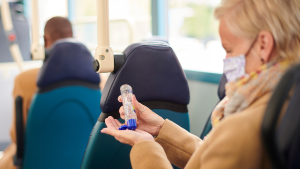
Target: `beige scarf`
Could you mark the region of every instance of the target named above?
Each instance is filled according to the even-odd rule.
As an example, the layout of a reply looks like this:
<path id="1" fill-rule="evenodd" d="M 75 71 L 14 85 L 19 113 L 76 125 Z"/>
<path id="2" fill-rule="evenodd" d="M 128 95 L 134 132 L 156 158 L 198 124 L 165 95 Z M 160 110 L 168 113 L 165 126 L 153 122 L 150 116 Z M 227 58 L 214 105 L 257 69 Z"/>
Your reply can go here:
<path id="1" fill-rule="evenodd" d="M 211 122 L 213 126 L 217 125 L 221 119 L 225 118 L 230 115 L 236 113 L 240 112 L 248 107 L 258 99 L 265 94 L 273 90 L 290 64 L 287 60 L 283 62 L 274 63 L 269 63 L 262 66 L 256 71 L 249 74 L 243 77 L 237 79 L 236 81 L 228 82 L 225 87 L 226 89 L 226 97 L 217 105 L 213 111 L 211 118 Z"/>

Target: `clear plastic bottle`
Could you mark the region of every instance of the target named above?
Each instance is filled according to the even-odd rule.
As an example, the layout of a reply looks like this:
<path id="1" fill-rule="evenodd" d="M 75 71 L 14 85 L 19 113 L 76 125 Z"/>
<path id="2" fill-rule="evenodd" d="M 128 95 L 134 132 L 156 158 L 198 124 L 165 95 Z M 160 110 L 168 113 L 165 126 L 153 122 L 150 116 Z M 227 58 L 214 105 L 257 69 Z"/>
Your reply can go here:
<path id="1" fill-rule="evenodd" d="M 132 91 L 132 87 L 129 85 L 125 84 L 123 85 L 122 85 L 120 89 L 122 98 L 122 101 L 124 109 L 125 120 L 128 129 L 133 130 L 135 130 L 137 126 L 136 124 L 137 118 L 136 113 L 134 107 L 132 103 L 132 96 L 133 92 Z M 123 126 L 123 129 L 127 128 L 126 127 Z"/>

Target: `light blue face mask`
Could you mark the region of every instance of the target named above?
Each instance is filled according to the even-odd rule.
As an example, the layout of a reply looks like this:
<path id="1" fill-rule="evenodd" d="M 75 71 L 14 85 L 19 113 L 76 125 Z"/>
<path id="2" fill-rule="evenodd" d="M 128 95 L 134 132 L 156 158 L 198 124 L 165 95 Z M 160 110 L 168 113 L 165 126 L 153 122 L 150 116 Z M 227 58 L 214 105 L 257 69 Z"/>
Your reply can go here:
<path id="1" fill-rule="evenodd" d="M 246 75 L 245 69 L 246 63 L 246 57 L 250 52 L 256 41 L 256 38 L 253 43 L 251 45 L 249 49 L 246 53 L 245 55 L 235 56 L 236 57 L 225 58 L 223 61 L 224 66 L 223 67 L 223 73 L 224 73 L 226 77 L 228 82 L 230 82 L 236 80 L 236 79 Z"/>

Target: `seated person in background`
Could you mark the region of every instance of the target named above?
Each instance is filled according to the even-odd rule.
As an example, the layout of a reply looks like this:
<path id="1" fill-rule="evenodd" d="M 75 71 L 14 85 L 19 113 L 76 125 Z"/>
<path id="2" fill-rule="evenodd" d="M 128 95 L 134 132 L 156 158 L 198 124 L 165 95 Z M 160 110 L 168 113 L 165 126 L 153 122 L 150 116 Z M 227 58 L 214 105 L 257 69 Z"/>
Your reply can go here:
<path id="1" fill-rule="evenodd" d="M 300 51 L 300 0 L 223 0 L 221 4 L 215 11 L 216 18 L 220 20 L 219 31 L 222 43 L 227 53 L 224 63 L 224 72 L 228 81 L 226 85 L 226 96 L 215 108 L 211 117 L 213 128 L 206 139 L 202 140 L 188 132 L 169 120 L 165 120 L 140 103 L 133 97 L 133 104 L 137 113 L 138 126 L 136 131 L 117 129 L 122 124 L 117 120 L 109 117 L 105 120 L 107 127 L 100 132 L 114 136 L 118 140 L 123 143 L 132 145 L 130 156 L 133 169 L 146 169 L 150 168 L 161 169 L 172 169 L 171 162 L 180 168 L 193 169 L 270 169 L 270 164 L 261 137 L 261 125 L 265 110 L 274 89 L 287 69 L 299 61 Z M 124 119 L 123 107 L 120 107 L 120 114 Z"/>
<path id="2" fill-rule="evenodd" d="M 29 70 L 18 75 L 15 79 L 15 84 L 13 94 L 14 100 L 17 96 L 21 96 L 23 99 L 23 115 L 26 125 L 26 119 L 33 95 L 37 91 L 37 86 L 36 82 L 38 76 L 39 68 L 35 69 Z M 72 26 L 69 20 L 65 18 L 61 17 L 54 17 L 47 21 L 45 26 L 44 33 L 44 38 L 46 54 L 53 46 L 58 40 L 60 40 L 73 37 Z M 8 169 L 17 168 L 13 164 L 13 157 L 16 152 L 16 141 L 15 118 L 15 113 L 13 113 L 13 120 L 11 128 L 11 135 L 12 143 L 8 146 L 4 152 L 4 156 L 0 160 L 0 169 Z M 47 57 L 44 58 L 47 59 Z"/>

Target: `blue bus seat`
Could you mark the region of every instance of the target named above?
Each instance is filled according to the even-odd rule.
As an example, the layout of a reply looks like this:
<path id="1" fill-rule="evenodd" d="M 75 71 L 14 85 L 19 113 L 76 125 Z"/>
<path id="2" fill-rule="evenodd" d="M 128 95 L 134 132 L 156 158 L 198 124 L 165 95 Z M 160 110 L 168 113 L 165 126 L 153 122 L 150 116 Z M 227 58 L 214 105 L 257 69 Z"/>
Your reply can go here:
<path id="1" fill-rule="evenodd" d="M 185 75 L 177 58 L 173 50 L 167 43 L 161 42 L 143 42 L 130 45 L 123 53 L 126 58 L 124 65 L 115 73 L 111 73 L 104 88 L 100 104 L 102 112 L 91 134 L 89 142 L 81 165 L 81 169 L 92 169 L 105 168 L 116 169 L 120 168 L 125 169 L 130 169 L 131 166 L 129 154 L 132 146 L 122 144 L 109 135 L 100 133 L 101 129 L 106 127 L 104 120 L 110 115 L 117 119 L 122 123 L 124 123 L 119 114 L 119 109 L 122 104 L 116 100 L 120 94 L 120 87 L 124 84 L 128 84 L 132 86 L 133 92 L 136 96 L 137 100 L 164 118 L 168 118 L 189 131 L 189 118 L 187 106 L 190 100 L 189 89 Z"/>
<path id="2" fill-rule="evenodd" d="M 285 74 L 276 88 L 269 102 L 264 116 L 261 130 L 262 132 L 262 140 L 272 163 L 272 168 L 277 169 L 293 169 L 300 168 L 300 112 L 299 114 L 300 106 L 299 102 L 300 100 L 300 64 L 288 70 Z M 282 108 L 284 107 L 286 100 L 288 100 L 289 104 L 287 108 L 282 118 L 281 116 Z M 292 96 L 290 92 L 294 88 Z"/>
<path id="3" fill-rule="evenodd" d="M 51 169 L 80 168 L 81 163 L 90 134 L 95 123 L 101 112 L 100 103 L 101 94 L 99 86 L 100 78 L 98 74 L 93 71 L 92 66 L 93 58 L 87 48 L 83 45 L 79 43 L 62 42 L 55 45 L 40 71 L 37 83 L 38 87 L 38 91 L 33 98 L 31 104 L 27 119 L 25 134 L 24 154 L 22 168 L 25 169 Z"/>

